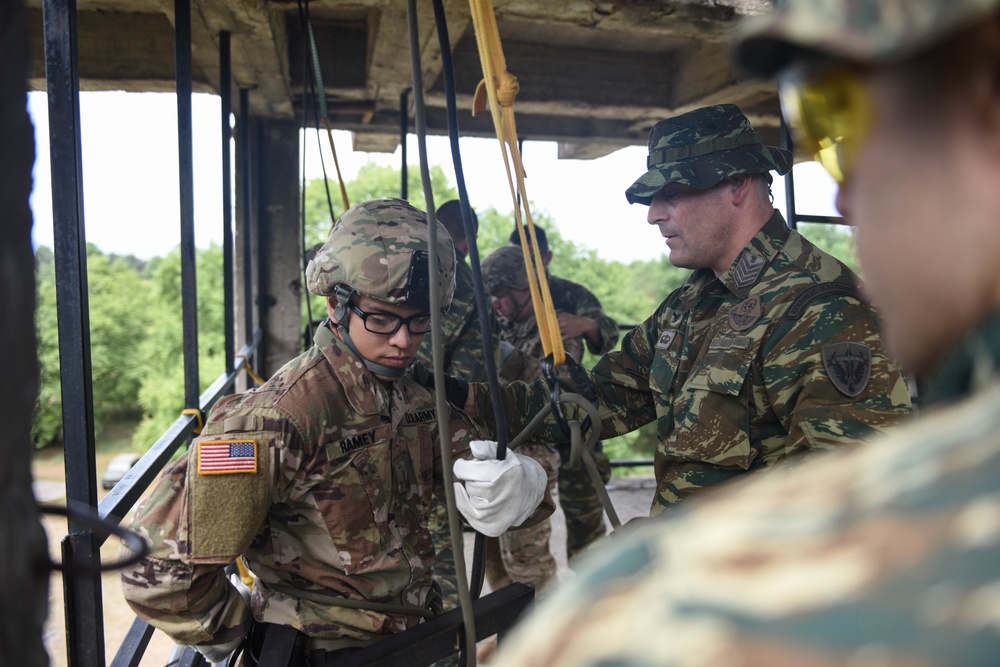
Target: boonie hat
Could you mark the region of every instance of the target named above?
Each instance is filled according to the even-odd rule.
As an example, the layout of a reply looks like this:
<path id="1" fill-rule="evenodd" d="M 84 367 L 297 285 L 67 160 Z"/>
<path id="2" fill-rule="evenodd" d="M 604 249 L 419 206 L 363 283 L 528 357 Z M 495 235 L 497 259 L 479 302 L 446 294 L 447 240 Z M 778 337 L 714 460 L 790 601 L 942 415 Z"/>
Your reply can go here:
<path id="1" fill-rule="evenodd" d="M 441 309 L 450 307 L 455 287 L 455 256 L 452 238 L 442 224 L 437 222 L 437 250 L 438 266 L 430 271 L 427 252 L 429 232 L 426 214 L 405 201 L 397 198 L 359 202 L 344 213 L 333 228 L 327 240 L 309 263 L 306 270 L 307 287 L 312 293 L 325 297 L 334 296 L 337 285 L 346 285 L 363 295 L 386 302 L 420 308 L 429 308 L 429 280 L 432 275 L 437 279 L 442 297 Z"/>
<path id="2" fill-rule="evenodd" d="M 902 60 L 930 46 L 960 28 L 972 23 L 1000 6 L 1000 0 L 786 0 L 773 12 L 745 19 L 738 27 L 733 42 L 733 59 L 751 74 L 768 77 L 801 56 L 825 55 L 858 62 L 890 62 Z"/>
<path id="3" fill-rule="evenodd" d="M 759 134 L 739 108 L 732 104 L 720 104 L 699 109 L 659 122 L 650 131 L 648 141 L 647 171 L 625 191 L 628 202 L 649 205 L 654 194 L 667 184 L 678 183 L 700 189 L 708 189 L 729 176 L 746 173 L 763 173 L 773 170 L 785 175 L 792 165 L 792 154 L 788 151 L 763 144 Z"/>

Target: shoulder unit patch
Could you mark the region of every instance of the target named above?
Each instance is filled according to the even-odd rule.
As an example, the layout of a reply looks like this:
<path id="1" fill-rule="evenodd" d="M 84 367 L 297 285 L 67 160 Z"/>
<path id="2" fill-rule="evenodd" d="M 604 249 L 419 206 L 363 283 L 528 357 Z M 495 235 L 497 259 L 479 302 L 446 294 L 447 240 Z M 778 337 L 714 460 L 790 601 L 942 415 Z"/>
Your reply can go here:
<path id="1" fill-rule="evenodd" d="M 846 396 L 853 398 L 860 394 L 868 384 L 872 365 L 870 348 L 866 344 L 848 342 L 825 345 L 821 348 L 824 367 L 830 380 L 839 391 Z"/>
<path id="2" fill-rule="evenodd" d="M 760 319 L 762 312 L 760 297 L 756 295 L 744 300 L 736 304 L 730 309 L 728 318 L 730 326 L 737 331 L 744 331 L 750 328 Z"/>
<path id="3" fill-rule="evenodd" d="M 834 294 L 850 296 L 865 303 L 869 303 L 858 286 L 850 283 L 835 282 L 817 284 L 801 292 L 795 299 L 786 314 L 786 318 L 793 319 L 799 318 L 811 302 L 822 297 Z"/>

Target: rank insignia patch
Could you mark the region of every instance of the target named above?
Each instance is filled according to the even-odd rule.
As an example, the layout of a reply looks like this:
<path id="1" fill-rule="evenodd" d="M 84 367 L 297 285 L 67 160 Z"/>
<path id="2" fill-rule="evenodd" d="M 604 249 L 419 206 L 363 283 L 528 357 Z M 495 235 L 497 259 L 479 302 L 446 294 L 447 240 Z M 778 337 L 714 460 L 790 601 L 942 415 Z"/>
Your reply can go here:
<path id="1" fill-rule="evenodd" d="M 733 271 L 733 277 L 735 284 L 739 287 L 747 287 L 755 282 L 763 267 L 765 262 L 764 258 L 748 250 L 746 250 L 742 255 Z"/>
<path id="2" fill-rule="evenodd" d="M 860 394 L 866 387 L 870 378 L 871 366 L 871 350 L 866 344 L 846 342 L 826 345 L 822 349 L 822 359 L 828 376 L 836 388 L 844 395 L 853 398 Z"/>
<path id="3" fill-rule="evenodd" d="M 740 302 L 731 308 L 728 317 L 730 326 L 737 331 L 744 331 L 750 328 L 758 321 L 762 314 L 761 302 L 759 296 L 754 296 Z"/>
<path id="4" fill-rule="evenodd" d="M 253 440 L 235 440 L 231 441 L 209 441 L 198 443 L 198 474 L 209 474 L 257 473 L 257 442 Z"/>
<path id="5" fill-rule="evenodd" d="M 669 348 L 677 334 L 677 330 L 665 330 L 661 335 L 654 348 L 665 350 Z"/>

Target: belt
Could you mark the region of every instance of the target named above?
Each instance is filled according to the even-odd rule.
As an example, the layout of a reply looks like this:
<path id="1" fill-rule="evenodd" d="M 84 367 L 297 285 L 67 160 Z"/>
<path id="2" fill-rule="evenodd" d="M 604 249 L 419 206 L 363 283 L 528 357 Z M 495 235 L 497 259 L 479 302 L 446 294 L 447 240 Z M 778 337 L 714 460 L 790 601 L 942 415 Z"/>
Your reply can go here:
<path id="1" fill-rule="evenodd" d="M 305 662 L 308 667 L 336 667 L 349 655 L 357 651 L 362 650 L 362 647 L 345 647 L 334 650 L 326 650 L 322 649 L 314 651 L 308 651 L 305 657 Z"/>

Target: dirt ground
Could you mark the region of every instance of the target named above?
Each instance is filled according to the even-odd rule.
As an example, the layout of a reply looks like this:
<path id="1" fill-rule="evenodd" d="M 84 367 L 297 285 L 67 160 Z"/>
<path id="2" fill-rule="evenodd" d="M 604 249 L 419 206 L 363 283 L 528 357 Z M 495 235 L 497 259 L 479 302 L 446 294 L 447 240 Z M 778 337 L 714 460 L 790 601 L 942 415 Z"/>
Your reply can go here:
<path id="1" fill-rule="evenodd" d="M 135 617 L 123 598 L 117 572 L 106 572 L 102 574 L 105 642 L 105 663 L 110 664 Z M 45 642 L 52 667 L 66 667 L 67 660 L 62 578 L 58 572 L 53 572 L 50 580 L 49 611 L 45 629 Z M 64 460 L 61 453 L 42 453 L 34 459 L 33 468 L 36 496 L 42 504 L 65 506 L 65 477 Z M 165 667 L 174 648 L 173 642 L 161 632 L 155 632 L 140 663 L 141 667 Z M 44 516 L 43 522 L 48 538 L 50 557 L 54 560 L 59 560 L 61 540 L 67 535 L 66 518 L 55 516 Z M 102 562 L 114 562 L 118 556 L 118 538 L 111 538 L 101 547 Z M 121 452 L 117 450 L 97 454 L 97 471 L 100 478 L 112 457 Z M 107 491 L 100 489 L 98 498 L 103 498 Z M 128 525 L 131 515 L 123 522 Z"/>

